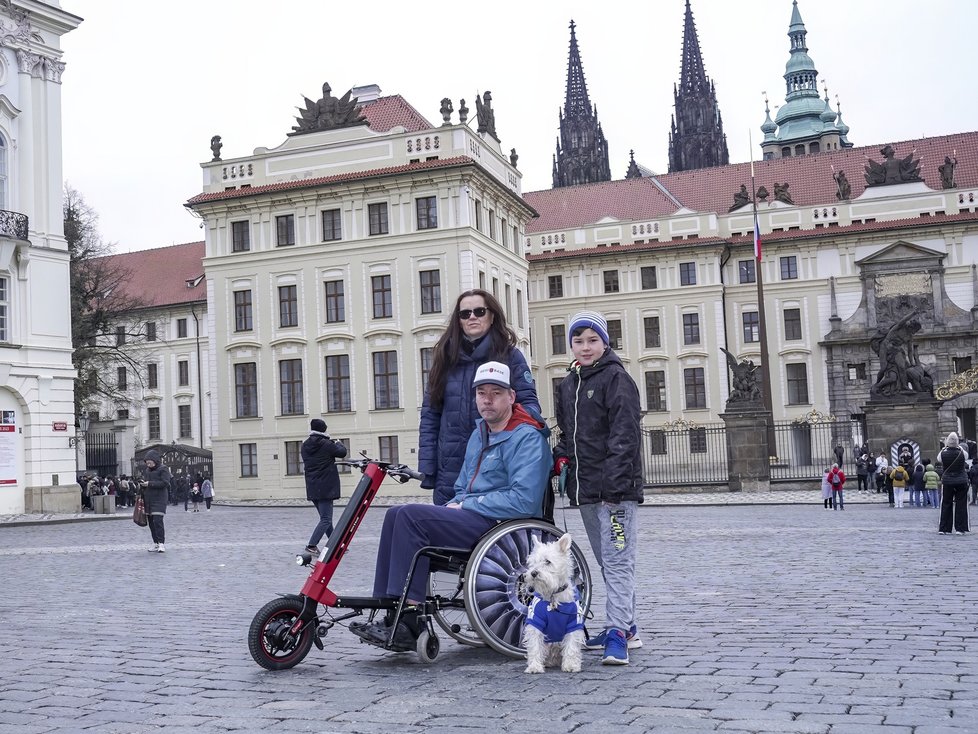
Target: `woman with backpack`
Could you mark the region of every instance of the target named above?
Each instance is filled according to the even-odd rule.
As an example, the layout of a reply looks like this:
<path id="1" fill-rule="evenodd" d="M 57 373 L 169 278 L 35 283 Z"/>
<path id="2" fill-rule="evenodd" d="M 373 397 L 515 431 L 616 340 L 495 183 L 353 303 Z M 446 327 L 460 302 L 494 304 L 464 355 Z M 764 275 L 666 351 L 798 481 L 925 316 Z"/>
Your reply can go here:
<path id="1" fill-rule="evenodd" d="M 904 465 L 898 464 L 890 473 L 890 477 L 892 485 L 893 506 L 896 508 L 903 508 L 904 504 L 904 491 L 910 479 L 910 475 Z"/>
<path id="2" fill-rule="evenodd" d="M 952 533 L 952 523 L 954 534 L 965 534 L 970 532 L 968 513 L 968 482 L 965 451 L 960 447 L 958 434 L 952 431 L 945 440 L 945 447 L 940 454 L 940 461 L 945 469 L 942 476 L 943 491 L 939 529 L 939 534 L 946 535 Z"/>
<path id="3" fill-rule="evenodd" d="M 832 489 L 833 505 L 833 509 L 844 510 L 844 503 L 843 492 L 846 476 L 840 468 L 838 463 L 833 464 L 828 476 L 828 481 Z"/>

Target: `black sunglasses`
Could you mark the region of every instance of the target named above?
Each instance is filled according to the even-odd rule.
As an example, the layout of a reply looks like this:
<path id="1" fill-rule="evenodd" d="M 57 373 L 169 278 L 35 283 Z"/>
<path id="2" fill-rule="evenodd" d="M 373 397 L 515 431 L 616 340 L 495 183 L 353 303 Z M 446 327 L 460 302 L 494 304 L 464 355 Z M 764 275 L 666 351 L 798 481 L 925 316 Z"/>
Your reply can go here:
<path id="1" fill-rule="evenodd" d="M 482 318 L 488 313 L 488 309 L 485 307 L 478 307 L 474 309 L 463 309 L 459 311 L 459 318 L 462 320 L 467 320 L 474 314 L 477 318 Z"/>

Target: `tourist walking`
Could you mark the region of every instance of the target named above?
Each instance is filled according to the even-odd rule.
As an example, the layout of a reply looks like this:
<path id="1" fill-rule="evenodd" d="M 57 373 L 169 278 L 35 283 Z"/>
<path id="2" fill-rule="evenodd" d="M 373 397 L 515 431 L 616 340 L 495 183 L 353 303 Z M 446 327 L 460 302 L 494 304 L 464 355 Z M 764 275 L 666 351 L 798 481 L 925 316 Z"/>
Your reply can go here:
<path id="1" fill-rule="evenodd" d="M 214 489 L 213 484 L 208 474 L 204 474 L 201 489 L 207 511 L 210 511 L 212 502 L 214 497 Z"/>
<path id="2" fill-rule="evenodd" d="M 832 486 L 829 479 L 831 468 L 826 468 L 823 474 L 821 486 L 821 493 L 823 501 L 823 509 L 833 509 Z"/>
<path id="3" fill-rule="evenodd" d="M 911 479 L 910 504 L 913 507 L 923 507 L 924 503 L 925 487 L 924 475 L 926 470 L 922 463 L 915 466 Z"/>
<path id="4" fill-rule="evenodd" d="M 165 544 L 164 517 L 167 511 L 168 495 L 172 479 L 169 469 L 160 463 L 160 453 L 155 450 L 149 450 L 144 459 L 146 468 L 141 489 L 144 499 L 148 523 L 154 545 L 148 552 L 165 553 Z"/>
<path id="5" fill-rule="evenodd" d="M 328 537 L 333 531 L 333 502 L 340 497 L 340 481 L 336 464 L 336 459 L 347 456 L 347 450 L 343 442 L 333 439 L 326 433 L 327 425 L 323 420 L 317 418 L 310 421 L 310 434 L 301 447 L 301 456 L 303 463 L 307 499 L 314 504 L 319 514 L 319 521 L 313 531 L 307 544 L 306 551 L 313 554 L 319 554 L 318 543 L 324 536 Z"/>
<path id="6" fill-rule="evenodd" d="M 903 508 L 904 504 L 904 493 L 909 481 L 911 477 L 904 465 L 898 464 L 890 473 L 893 501 L 892 505 L 896 508 Z"/>
<path id="7" fill-rule="evenodd" d="M 436 505 L 444 505 L 455 497 L 455 481 L 462 467 L 467 443 L 474 429 L 478 416 L 472 384 L 478 367 L 489 361 L 498 361 L 509 367 L 517 402 L 532 411 L 542 413 L 532 376 L 524 356 L 516 346 L 516 333 L 508 326 L 502 307 L 493 295 L 481 289 L 472 289 L 460 294 L 452 311 L 446 330 L 434 347 L 420 416 L 418 469 L 426 476 L 420 487 L 433 490 L 433 500 Z"/>
<path id="8" fill-rule="evenodd" d="M 926 466 L 924 477 L 926 501 L 934 508 L 938 508 L 940 503 L 938 499 L 940 483 L 940 476 L 928 459 L 924 459 Z"/>
<path id="9" fill-rule="evenodd" d="M 939 530 L 940 535 L 949 535 L 953 530 L 954 534 L 967 534 L 970 530 L 968 512 L 968 490 L 969 484 L 966 463 L 966 453 L 959 445 L 958 433 L 951 432 L 945 440 L 945 447 L 940 454 L 940 461 L 944 468 L 941 478 L 943 489 Z"/>
<path id="10" fill-rule="evenodd" d="M 833 510 L 844 510 L 844 498 L 843 493 L 846 476 L 837 463 L 832 466 L 828 476 L 829 482 L 832 489 Z"/>

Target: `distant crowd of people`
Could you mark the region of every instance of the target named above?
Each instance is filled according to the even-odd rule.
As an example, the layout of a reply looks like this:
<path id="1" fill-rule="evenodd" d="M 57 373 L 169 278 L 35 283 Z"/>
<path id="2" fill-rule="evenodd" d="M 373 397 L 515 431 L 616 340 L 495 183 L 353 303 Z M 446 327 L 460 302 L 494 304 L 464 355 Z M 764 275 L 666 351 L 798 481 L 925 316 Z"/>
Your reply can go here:
<path id="1" fill-rule="evenodd" d="M 916 462 L 910 445 L 900 446 L 897 461 L 891 466 L 885 453 L 875 454 L 865 445 L 856 447 L 856 471 L 858 492 L 886 493 L 890 507 L 897 509 L 908 507 L 941 509 L 939 528 L 941 535 L 970 533 L 968 511 L 970 487 L 970 505 L 978 505 L 978 442 L 961 438 L 953 431 L 942 441 L 936 462 L 925 456 Z M 834 452 L 838 461 L 824 471 L 822 483 L 823 507 L 844 511 L 844 491 L 846 476 L 840 465 L 842 461 L 842 449 L 837 446 Z"/>
<path id="2" fill-rule="evenodd" d="M 137 494 L 140 490 L 140 479 L 123 474 L 100 476 L 96 473 L 86 472 L 79 476 L 78 482 L 81 494 L 81 502 L 83 510 L 94 510 L 94 496 L 113 496 L 116 508 L 134 507 Z M 198 471 L 192 476 L 179 472 L 171 478 L 166 494 L 168 505 L 177 506 L 182 502 L 186 512 L 199 512 L 202 505 L 210 512 L 214 496 L 214 487 L 208 473 Z"/>

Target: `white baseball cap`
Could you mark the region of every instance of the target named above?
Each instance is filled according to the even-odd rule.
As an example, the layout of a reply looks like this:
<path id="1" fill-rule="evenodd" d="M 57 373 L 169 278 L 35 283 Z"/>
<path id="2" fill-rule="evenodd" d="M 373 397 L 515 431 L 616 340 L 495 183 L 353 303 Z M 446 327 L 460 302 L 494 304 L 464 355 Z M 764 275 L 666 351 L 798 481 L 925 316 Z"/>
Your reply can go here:
<path id="1" fill-rule="evenodd" d="M 510 370 L 508 366 L 499 362 L 488 362 L 481 365 L 476 372 L 472 387 L 477 387 L 484 384 L 492 384 L 512 390 L 510 383 Z"/>

